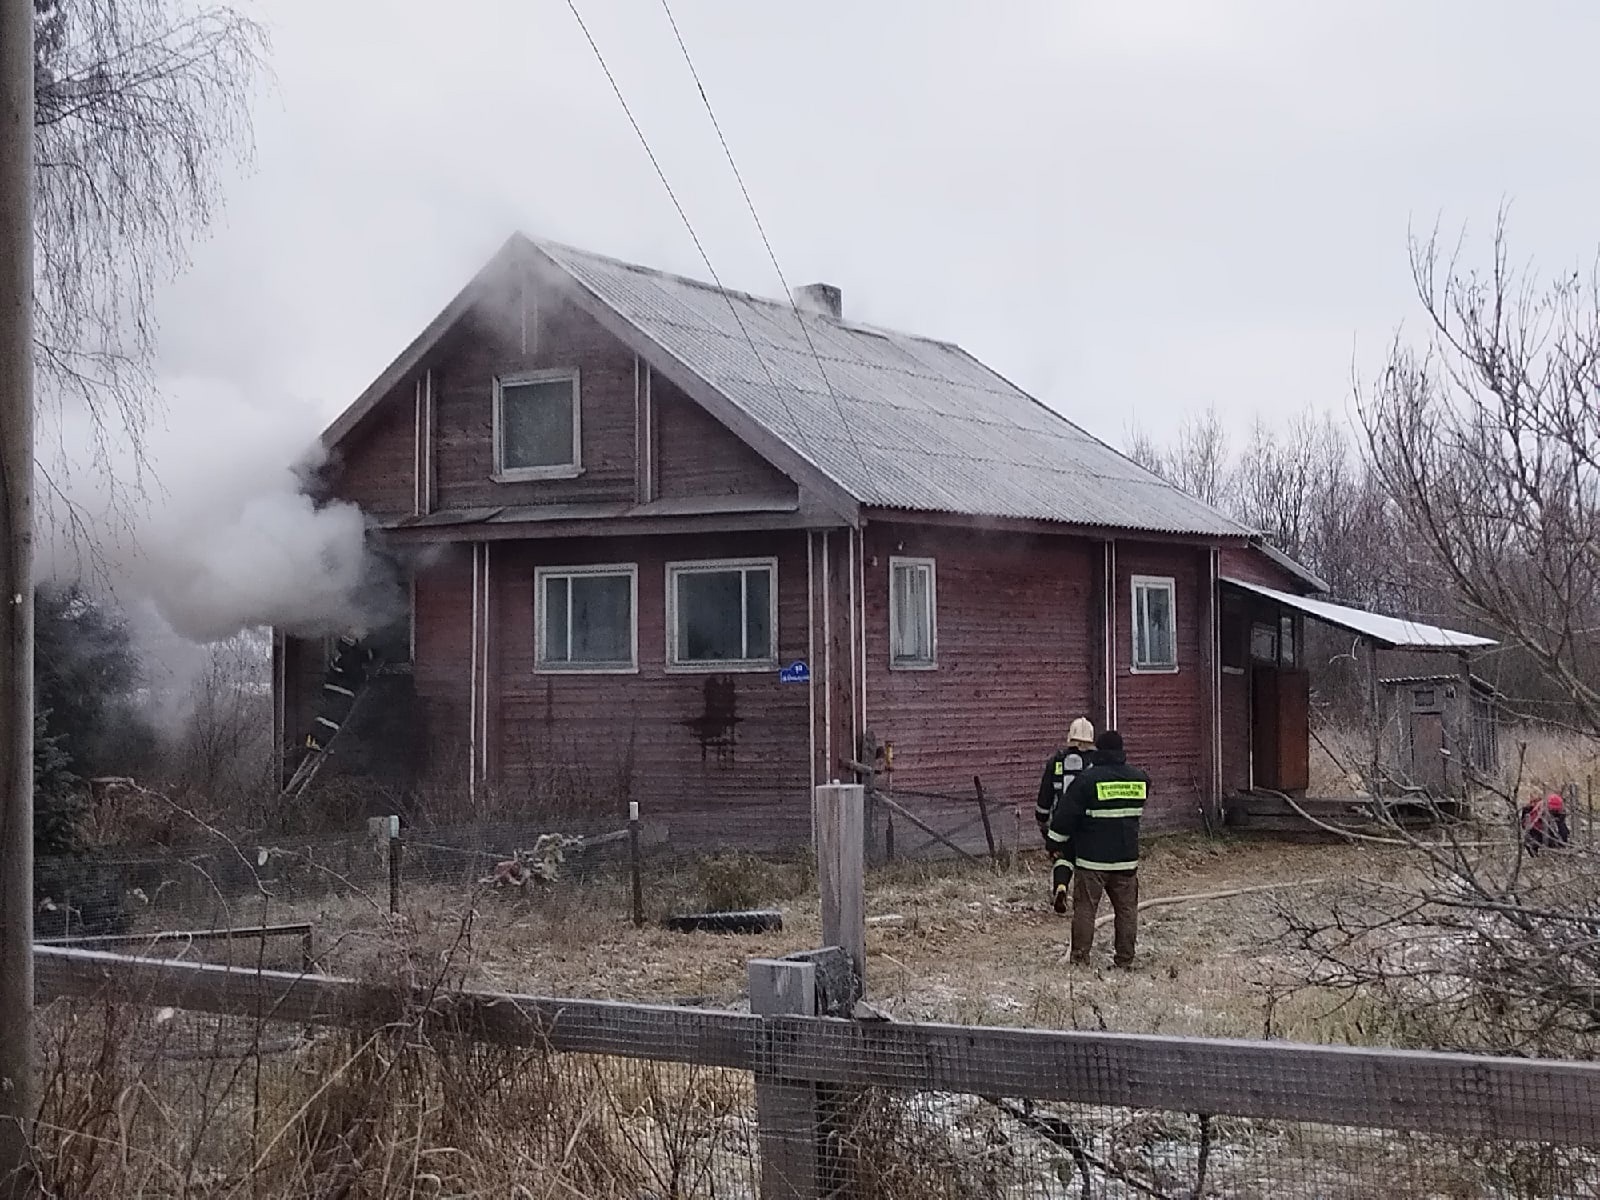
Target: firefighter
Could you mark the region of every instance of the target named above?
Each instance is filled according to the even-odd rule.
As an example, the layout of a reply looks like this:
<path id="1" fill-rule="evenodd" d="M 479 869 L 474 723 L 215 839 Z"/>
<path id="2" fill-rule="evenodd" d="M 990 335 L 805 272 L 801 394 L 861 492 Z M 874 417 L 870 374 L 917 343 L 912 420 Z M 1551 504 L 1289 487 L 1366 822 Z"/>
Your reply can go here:
<path id="1" fill-rule="evenodd" d="M 1040 783 L 1035 813 L 1046 850 L 1052 861 L 1052 894 L 1055 911 L 1061 915 L 1067 911 L 1073 867 L 1070 842 L 1064 838 L 1057 838 L 1051 831 L 1051 815 L 1067 788 L 1081 771 L 1093 761 L 1095 729 L 1087 718 L 1080 717 L 1072 722 L 1069 728 L 1067 749 L 1057 753 L 1047 763 Z"/>
<path id="2" fill-rule="evenodd" d="M 1097 738 L 1094 762 L 1078 775 L 1055 807 L 1050 826 L 1052 836 L 1071 843 L 1073 858 L 1073 911 L 1070 958 L 1073 963 L 1088 964 L 1096 916 L 1102 892 L 1109 898 L 1114 911 L 1114 965 L 1131 969 L 1135 955 L 1137 928 L 1139 827 L 1150 784 L 1148 774 L 1127 762 L 1123 739 L 1117 731 L 1107 729 Z"/>
<path id="3" fill-rule="evenodd" d="M 306 739 L 306 750 L 314 752 L 323 749 L 346 721 L 376 657 L 374 651 L 357 636 L 343 635 L 337 640 L 319 701 L 317 714 L 313 722 L 313 730 Z"/>

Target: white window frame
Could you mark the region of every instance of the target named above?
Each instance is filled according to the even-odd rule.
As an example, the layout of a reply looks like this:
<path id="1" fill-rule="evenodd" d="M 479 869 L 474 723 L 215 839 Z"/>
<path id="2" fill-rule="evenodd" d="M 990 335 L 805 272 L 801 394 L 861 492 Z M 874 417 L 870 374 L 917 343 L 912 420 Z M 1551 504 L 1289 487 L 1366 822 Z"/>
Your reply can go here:
<path id="1" fill-rule="evenodd" d="M 936 669 L 938 661 L 937 597 L 936 561 L 932 558 L 892 556 L 889 560 L 889 665 L 892 670 L 923 671 Z M 896 657 L 895 648 L 899 641 L 899 608 L 895 594 L 896 569 L 908 567 L 925 570 L 928 578 L 927 601 L 927 617 L 929 628 L 929 657 L 925 659 L 902 659 Z"/>
<path id="2" fill-rule="evenodd" d="M 606 563 L 563 566 L 537 566 L 534 573 L 535 632 L 534 667 L 536 674 L 556 675 L 635 674 L 639 671 L 638 637 L 639 619 L 637 563 Z M 582 576 L 628 577 L 630 587 L 630 655 L 628 663 L 614 662 L 587 663 L 551 662 L 545 659 L 547 614 L 546 583 L 551 578 L 569 579 Z M 569 583 L 568 604 L 568 652 L 571 648 L 571 604 Z"/>
<path id="3" fill-rule="evenodd" d="M 670 672 L 707 674 L 764 672 L 775 670 L 779 662 L 778 647 L 778 561 L 776 557 L 737 558 L 674 561 L 666 563 L 666 669 Z M 758 659 L 704 661 L 681 661 L 679 657 L 677 580 L 684 575 L 753 570 L 766 568 L 769 574 L 769 604 L 770 656 Z M 748 589 L 741 583 L 741 637 L 747 633 Z"/>
<path id="4" fill-rule="evenodd" d="M 1178 615 L 1176 605 L 1176 579 L 1167 576 L 1133 575 L 1130 582 L 1130 671 L 1134 674 L 1175 674 L 1179 671 L 1178 660 Z M 1141 664 L 1138 656 L 1141 613 L 1140 596 L 1141 590 L 1165 590 L 1168 594 L 1171 623 L 1171 636 L 1172 662 L 1165 664 Z"/>
<path id="5" fill-rule="evenodd" d="M 576 478 L 583 473 L 581 449 L 582 412 L 580 374 L 576 368 L 514 373 L 495 377 L 493 385 L 493 481 L 512 482 Z M 572 450 L 570 463 L 533 467 L 506 467 L 504 459 L 503 408 L 505 388 L 569 380 L 572 391 Z"/>

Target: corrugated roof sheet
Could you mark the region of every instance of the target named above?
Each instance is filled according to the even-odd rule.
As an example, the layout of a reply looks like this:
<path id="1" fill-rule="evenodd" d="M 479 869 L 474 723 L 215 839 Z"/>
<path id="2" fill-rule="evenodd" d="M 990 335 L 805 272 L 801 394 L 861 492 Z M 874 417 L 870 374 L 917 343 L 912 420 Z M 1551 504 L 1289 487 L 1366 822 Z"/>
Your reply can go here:
<path id="1" fill-rule="evenodd" d="M 1222 582 L 1297 609 L 1319 620 L 1335 625 L 1373 640 L 1389 648 L 1404 650 L 1463 650 L 1498 645 L 1495 640 L 1405 619 L 1385 616 L 1354 608 L 1284 592 L 1224 576 Z"/>
<path id="2" fill-rule="evenodd" d="M 537 247 L 623 318 L 865 506 L 1061 522 L 1074 525 L 1236 537 L 1251 531 L 1134 463 L 1031 397 L 953 344 L 796 311 L 788 302 L 763 299 L 553 243 L 536 242 Z"/>

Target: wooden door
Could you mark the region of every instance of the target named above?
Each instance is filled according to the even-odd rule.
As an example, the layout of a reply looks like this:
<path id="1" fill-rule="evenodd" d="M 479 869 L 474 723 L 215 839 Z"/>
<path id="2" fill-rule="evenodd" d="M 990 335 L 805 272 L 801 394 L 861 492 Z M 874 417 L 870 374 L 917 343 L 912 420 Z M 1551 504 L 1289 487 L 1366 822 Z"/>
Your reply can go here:
<path id="1" fill-rule="evenodd" d="M 1291 792 L 1304 791 L 1309 787 L 1309 672 L 1302 670 L 1280 670 L 1278 677 L 1279 718 L 1278 723 L 1278 790 Z"/>
<path id="2" fill-rule="evenodd" d="M 1304 791 L 1309 785 L 1309 673 L 1301 670 L 1286 670 L 1264 665 L 1254 667 L 1252 673 L 1251 713 L 1253 781 L 1256 786 L 1284 792 Z"/>
<path id="3" fill-rule="evenodd" d="M 1412 712 L 1411 717 L 1411 783 L 1425 788 L 1435 795 L 1443 795 L 1446 789 L 1446 766 L 1443 715 L 1438 712 Z"/>

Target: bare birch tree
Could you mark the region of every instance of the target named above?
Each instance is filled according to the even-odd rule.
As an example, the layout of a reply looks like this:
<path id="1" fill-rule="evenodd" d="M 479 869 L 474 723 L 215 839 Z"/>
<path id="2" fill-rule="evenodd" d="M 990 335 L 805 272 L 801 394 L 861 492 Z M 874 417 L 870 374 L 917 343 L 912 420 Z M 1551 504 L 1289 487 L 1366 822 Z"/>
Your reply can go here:
<path id="1" fill-rule="evenodd" d="M 1402 537 L 1420 550 L 1435 578 L 1466 609 L 1528 656 L 1564 701 L 1580 729 L 1600 737 L 1600 274 L 1572 272 L 1546 282 L 1510 264 L 1502 213 L 1486 270 L 1464 266 L 1459 247 L 1445 258 L 1436 237 L 1412 244 L 1411 269 L 1428 325 L 1419 346 L 1396 340 L 1387 369 L 1357 402 L 1372 470 L 1398 517 Z"/>
<path id="2" fill-rule="evenodd" d="M 157 400 L 150 371 L 155 337 L 151 307 L 155 287 L 185 264 L 188 241 L 210 223 L 220 198 L 221 170 L 250 152 L 249 103 L 253 81 L 262 65 L 266 37 L 259 26 L 229 7 L 195 7 L 183 0 L 35 0 L 36 346 L 40 396 L 59 405 L 79 402 L 91 416 L 96 462 L 105 463 L 112 442 L 132 449 L 135 464 Z M 61 495 L 46 472 L 48 491 Z"/>

